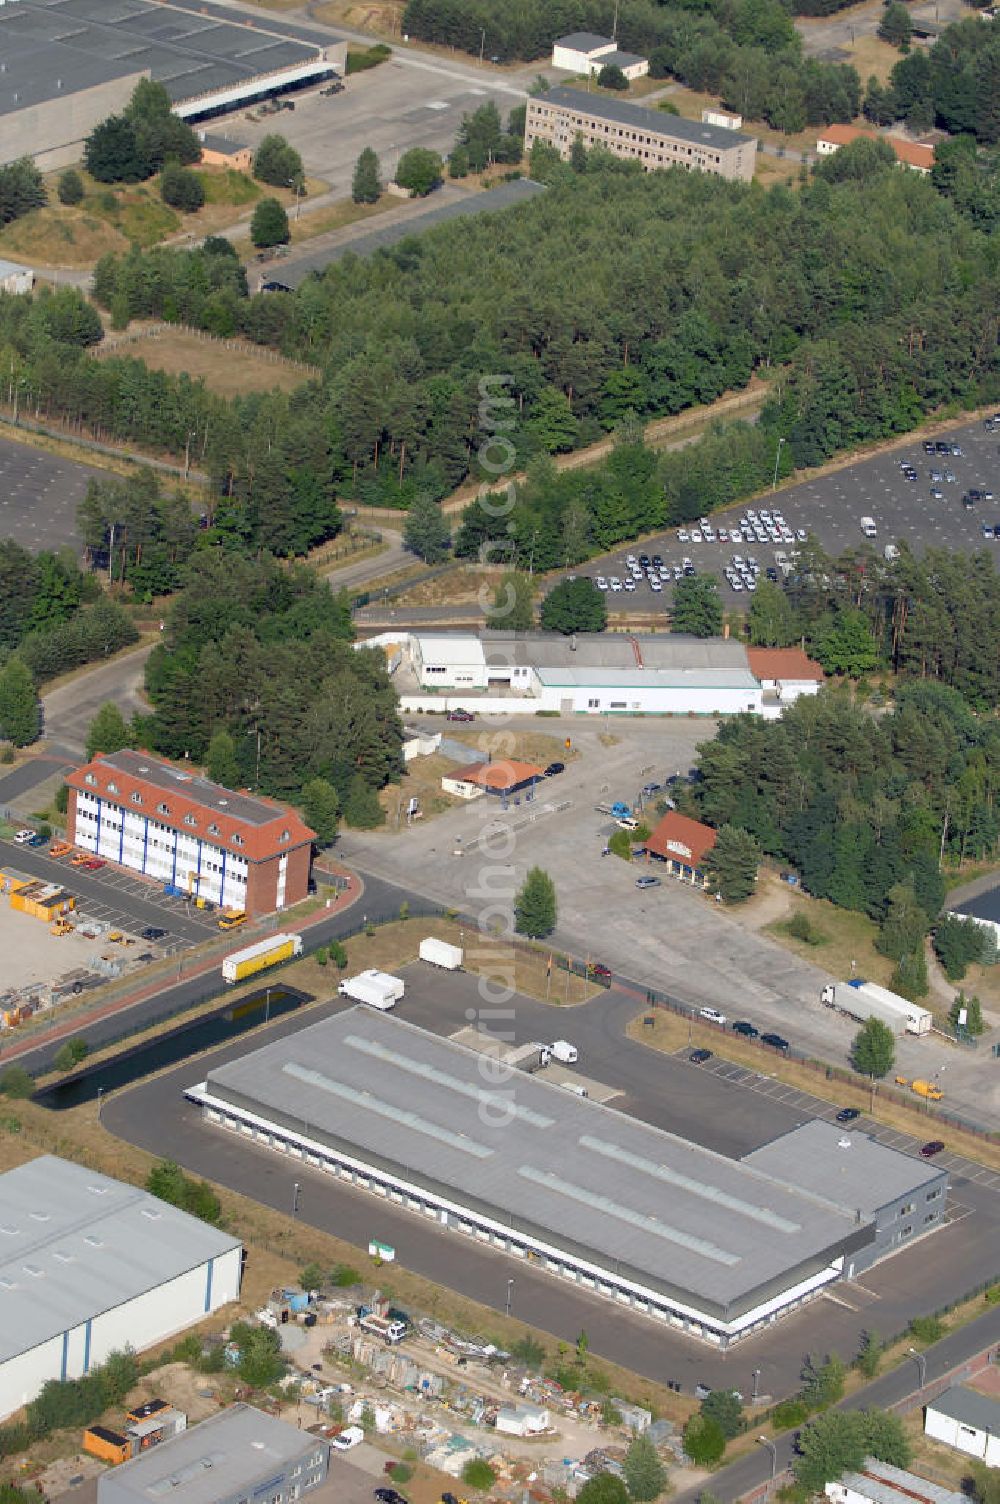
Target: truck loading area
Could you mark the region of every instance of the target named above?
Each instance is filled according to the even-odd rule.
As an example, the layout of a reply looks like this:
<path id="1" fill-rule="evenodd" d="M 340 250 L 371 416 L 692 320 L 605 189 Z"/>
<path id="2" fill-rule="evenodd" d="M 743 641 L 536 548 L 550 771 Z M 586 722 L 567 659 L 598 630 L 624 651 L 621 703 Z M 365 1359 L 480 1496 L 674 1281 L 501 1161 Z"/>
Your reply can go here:
<path id="1" fill-rule="evenodd" d="M 803 1185 L 767 1174 L 518 1071 L 498 1078 L 495 1061 L 395 1018 L 356 1007 L 223 1066 L 185 1092 L 208 1120 L 518 1260 L 723 1348 L 766 1326 L 836 1280 L 878 1240 L 875 1211 Z M 947 1183 L 947 1176 L 875 1145 L 865 1174 L 877 1177 L 883 1154 L 900 1176 Z"/>

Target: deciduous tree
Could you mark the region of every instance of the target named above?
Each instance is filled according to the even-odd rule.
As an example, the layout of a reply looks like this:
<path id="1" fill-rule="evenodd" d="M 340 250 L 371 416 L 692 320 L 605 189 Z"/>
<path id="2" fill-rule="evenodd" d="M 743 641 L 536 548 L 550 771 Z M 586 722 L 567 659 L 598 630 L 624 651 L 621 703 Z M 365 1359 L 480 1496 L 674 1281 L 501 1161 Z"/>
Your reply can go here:
<path id="1" fill-rule="evenodd" d="M 885 1077 L 893 1067 L 895 1060 L 895 1038 L 891 1029 L 877 1018 L 871 1016 L 863 1025 L 854 1038 L 851 1053 L 852 1064 L 856 1070 L 863 1074 L 879 1078 Z"/>
<path id="2" fill-rule="evenodd" d="M 558 582 L 542 601 L 540 611 L 541 626 L 546 630 L 570 634 L 576 632 L 602 632 L 607 625 L 607 608 L 604 596 L 588 577 L 580 576 Z"/>

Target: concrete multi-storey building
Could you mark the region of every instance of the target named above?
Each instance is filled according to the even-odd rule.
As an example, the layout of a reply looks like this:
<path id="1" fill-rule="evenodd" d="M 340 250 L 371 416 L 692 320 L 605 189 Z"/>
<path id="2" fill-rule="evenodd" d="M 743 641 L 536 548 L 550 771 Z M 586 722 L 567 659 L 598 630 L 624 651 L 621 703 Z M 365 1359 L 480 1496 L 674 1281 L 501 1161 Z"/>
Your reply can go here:
<path id="1" fill-rule="evenodd" d="M 100 755 L 68 776 L 67 836 L 76 847 L 215 904 L 255 915 L 288 908 L 307 896 L 314 834 L 291 809 L 261 797 L 233 791 L 139 751 L 127 750 Z"/>
<path id="2" fill-rule="evenodd" d="M 755 167 L 756 140 L 739 132 L 686 118 L 654 112 L 641 106 L 560 86 L 528 100 L 525 141 L 527 151 L 537 139 L 553 145 L 565 161 L 578 138 L 588 150 L 599 145 L 620 157 L 640 160 L 647 171 L 676 166 L 689 170 L 708 172 L 730 180 L 750 181 Z"/>

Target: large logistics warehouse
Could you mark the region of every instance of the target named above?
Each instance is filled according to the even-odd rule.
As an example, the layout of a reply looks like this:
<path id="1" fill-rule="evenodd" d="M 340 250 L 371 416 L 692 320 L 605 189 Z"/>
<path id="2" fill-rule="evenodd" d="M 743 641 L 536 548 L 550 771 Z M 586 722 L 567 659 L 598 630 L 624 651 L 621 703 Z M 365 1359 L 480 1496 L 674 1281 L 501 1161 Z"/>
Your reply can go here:
<path id="1" fill-rule="evenodd" d="M 202 119 L 314 83 L 346 69 L 346 43 L 331 40 L 319 45 L 307 32 L 273 18 L 243 18 L 236 12 L 193 0 L 114 0 L 113 5 L 86 0 L 11 0 L 0 6 L 0 55 L 4 60 L 0 83 L 0 165 L 30 154 L 44 170 L 66 165 L 80 158 L 84 139 L 99 121 L 123 109 L 139 79 L 150 78 L 165 85 L 177 114 L 189 120 Z"/>
<path id="2" fill-rule="evenodd" d="M 0 1175 L 0 1403 L 0 1419 L 32 1400 L 48 1380 L 78 1378 L 126 1344 L 139 1351 L 180 1331 L 239 1296 L 242 1267 L 241 1241 L 137 1188 L 56 1157 L 43 1156 Z"/>
<path id="3" fill-rule="evenodd" d="M 475 1240 L 720 1346 L 727 1346 L 806 1301 L 844 1273 L 846 1263 L 875 1241 L 872 1219 L 862 1211 L 709 1150 L 521 1072 L 490 1088 L 479 1053 L 371 1009 L 356 1007 L 215 1069 L 186 1095 L 202 1107 L 205 1118 Z"/>

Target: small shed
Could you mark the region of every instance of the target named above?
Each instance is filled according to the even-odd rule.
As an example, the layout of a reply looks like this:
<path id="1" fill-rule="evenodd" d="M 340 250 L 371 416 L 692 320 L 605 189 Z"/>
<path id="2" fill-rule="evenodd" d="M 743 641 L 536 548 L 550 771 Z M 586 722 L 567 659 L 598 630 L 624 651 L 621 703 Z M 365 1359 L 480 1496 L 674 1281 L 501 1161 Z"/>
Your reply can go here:
<path id="1" fill-rule="evenodd" d="M 499 1433 L 520 1437 L 524 1437 L 542 1434 L 552 1429 L 550 1413 L 547 1409 L 525 1402 L 520 1402 L 501 1407 L 496 1414 L 495 1428 Z"/>
<path id="2" fill-rule="evenodd" d="M 964 1385 L 954 1385 L 926 1405 L 924 1431 L 928 1436 L 982 1461 L 989 1467 L 1000 1467 L 1000 1402 Z"/>
<path id="3" fill-rule="evenodd" d="M 224 135 L 199 131 L 198 135 L 202 146 L 201 161 L 203 165 L 221 166 L 246 173 L 251 173 L 253 160 L 253 150 L 249 145 L 232 139 Z"/>
<path id="4" fill-rule="evenodd" d="M 16 295 L 26 294 L 32 291 L 35 280 L 35 274 L 32 268 L 4 259 L 0 259 L 0 291 Z"/>
<path id="5" fill-rule="evenodd" d="M 510 759 L 503 759 L 494 762 L 477 763 L 464 767 L 448 780 L 449 784 L 464 784 L 471 790 L 499 798 L 504 805 L 512 798 L 519 801 L 522 797 L 529 801 L 534 797 L 534 791 L 538 782 L 544 779 L 544 772 L 541 767 L 528 763 Z M 467 794 L 463 797 L 476 797 L 476 794 Z M 460 792 L 456 787 L 448 791 Z"/>

